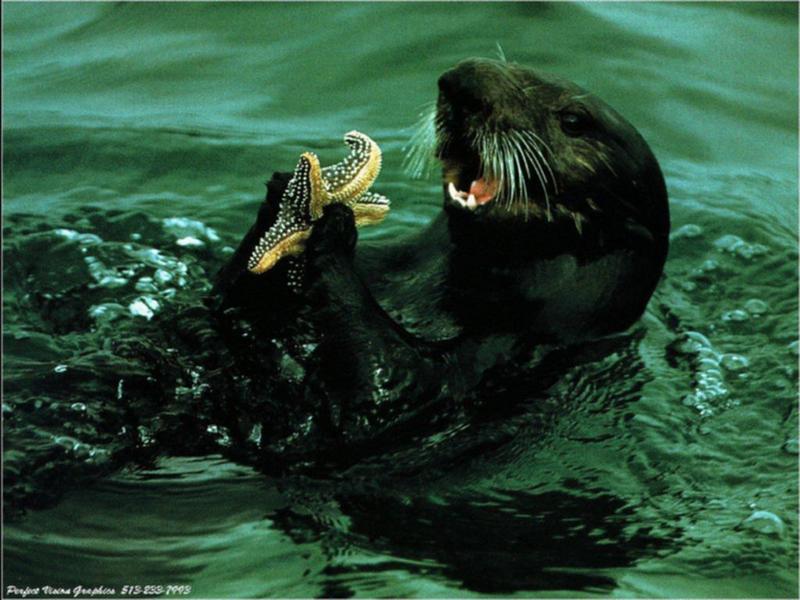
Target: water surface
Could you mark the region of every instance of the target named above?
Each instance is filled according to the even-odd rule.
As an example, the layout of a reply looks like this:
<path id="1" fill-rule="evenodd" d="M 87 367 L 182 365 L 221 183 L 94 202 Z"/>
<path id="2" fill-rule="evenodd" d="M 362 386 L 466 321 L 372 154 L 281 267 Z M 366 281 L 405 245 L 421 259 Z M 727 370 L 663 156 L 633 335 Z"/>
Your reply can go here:
<path id="1" fill-rule="evenodd" d="M 68 4 L 4 3 L 4 418 L 7 521 L 4 533 L 4 584 L 39 586 L 189 584 L 196 597 L 448 596 L 796 597 L 798 549 L 797 334 L 797 4 L 446 4 Z M 271 171 L 291 169 L 299 153 L 314 148 L 327 163 L 341 157 L 341 134 L 353 128 L 369 133 L 384 148 L 384 168 L 376 188 L 394 201 L 390 217 L 366 236 L 392 236 L 418 228 L 439 211 L 440 194 L 437 180 L 413 180 L 402 170 L 403 150 L 419 112 L 435 97 L 437 75 L 465 56 L 496 56 L 498 43 L 508 58 L 568 77 L 603 97 L 640 129 L 660 160 L 671 195 L 673 238 L 666 276 L 639 325 L 612 343 L 559 361 L 558 375 L 533 382 L 525 395 L 513 390 L 515 410 L 474 431 L 453 431 L 392 459 L 405 475 L 382 478 L 387 463 L 368 461 L 335 478 L 272 479 L 231 459 L 225 425 L 209 413 L 199 418 L 204 443 L 181 450 L 181 427 L 157 412 L 162 397 L 205 402 L 204 375 L 189 355 L 173 358 L 174 370 L 154 375 L 145 356 L 170 350 L 151 346 L 174 306 L 200 297 L 251 222 Z M 139 440 L 136 457 L 125 455 L 129 435 Z M 513 392 L 497 389 L 499 404 Z"/>

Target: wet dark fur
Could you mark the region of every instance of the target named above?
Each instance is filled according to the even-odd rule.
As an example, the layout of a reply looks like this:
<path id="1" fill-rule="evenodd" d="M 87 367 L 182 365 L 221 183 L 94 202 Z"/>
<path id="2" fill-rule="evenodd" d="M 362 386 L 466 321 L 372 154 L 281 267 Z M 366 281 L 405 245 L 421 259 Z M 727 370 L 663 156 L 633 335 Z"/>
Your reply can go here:
<path id="1" fill-rule="evenodd" d="M 306 291 L 298 297 L 285 289 L 285 264 L 260 277 L 246 272 L 245 263 L 254 243 L 273 219 L 289 174 L 274 174 L 257 220 L 230 262 L 221 272 L 216 289 L 217 314 L 228 335 L 237 335 L 231 323 L 247 322 L 256 336 L 279 340 L 302 369 L 302 399 L 286 398 L 283 419 L 305 424 L 287 443 L 268 441 L 276 450 L 305 455 L 332 446 L 343 452 L 398 441 L 397 432 L 430 427 L 459 406 L 490 370 L 495 374 L 542 343 L 574 343 L 626 329 L 640 317 L 660 277 L 667 252 L 669 221 L 666 188 L 655 157 L 637 131 L 610 107 L 569 82 L 544 77 L 527 68 L 493 61 L 467 60 L 440 77 L 438 157 L 467 181 L 477 175 L 478 159 L 472 141 L 479 130 L 500 135 L 515 128 L 534 129 L 551 148 L 549 160 L 556 180 L 548 181 L 553 220 L 493 201 L 473 213 L 453 205 L 445 192 L 445 210 L 430 226 L 405 240 L 357 245 L 352 211 L 340 205 L 328 206 L 307 244 Z M 526 193 L 537 207 L 543 207 L 542 184 L 531 176 Z M 564 113 L 581 114 L 579 132 L 565 133 Z M 576 227 L 574 213 L 582 215 L 581 228 Z M 292 432 L 292 425 L 282 425 L 282 433 Z"/>

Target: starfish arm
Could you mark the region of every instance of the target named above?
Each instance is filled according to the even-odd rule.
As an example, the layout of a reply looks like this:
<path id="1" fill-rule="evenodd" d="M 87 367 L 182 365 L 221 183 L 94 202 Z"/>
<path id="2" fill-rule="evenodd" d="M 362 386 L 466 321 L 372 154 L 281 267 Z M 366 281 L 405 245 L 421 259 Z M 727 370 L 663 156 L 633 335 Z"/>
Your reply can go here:
<path id="1" fill-rule="evenodd" d="M 276 220 L 263 234 L 252 251 L 247 265 L 250 272 L 260 274 L 266 272 L 285 256 L 297 256 L 303 252 L 305 241 L 310 234 L 313 222 L 321 217 L 325 206 L 334 203 L 340 203 L 351 207 L 356 215 L 356 223 L 360 226 L 380 223 L 389 211 L 389 200 L 378 194 L 367 192 L 379 174 L 382 159 L 380 148 L 371 138 L 357 131 L 350 131 L 344 138 L 351 151 L 342 162 L 323 169 L 316 154 L 309 152 L 303 153 L 281 199 Z"/>
<path id="2" fill-rule="evenodd" d="M 350 131 L 344 137 L 345 142 L 350 148 L 350 153 L 343 161 L 322 170 L 322 174 L 328 185 L 328 192 L 332 201 L 352 205 L 366 192 L 378 176 L 381 168 L 382 160 L 382 154 L 378 145 L 370 138 L 364 134 L 357 131 Z"/>
<path id="3" fill-rule="evenodd" d="M 384 220 L 389 211 L 390 201 L 385 197 L 376 193 L 368 192 L 355 203 L 351 207 L 354 213 L 356 225 L 360 227 L 377 224 Z"/>
<path id="4" fill-rule="evenodd" d="M 331 202 L 331 199 L 327 189 L 328 185 L 323 175 L 323 171 L 318 158 L 314 153 L 306 153 L 302 155 L 309 162 L 310 168 L 308 176 L 309 192 L 310 190 L 307 209 L 309 215 L 312 220 L 316 220 L 321 217 L 322 213 L 323 207 Z"/>
<path id="5" fill-rule="evenodd" d="M 310 234 L 312 220 L 308 210 L 314 190 L 312 173 L 316 167 L 318 171 L 319 164 L 314 155 L 302 155 L 283 195 L 275 222 L 266 230 L 255 246 L 249 258 L 247 266 L 250 272 L 260 274 L 270 270 L 283 256 L 296 256 L 304 250 L 303 244 Z"/>

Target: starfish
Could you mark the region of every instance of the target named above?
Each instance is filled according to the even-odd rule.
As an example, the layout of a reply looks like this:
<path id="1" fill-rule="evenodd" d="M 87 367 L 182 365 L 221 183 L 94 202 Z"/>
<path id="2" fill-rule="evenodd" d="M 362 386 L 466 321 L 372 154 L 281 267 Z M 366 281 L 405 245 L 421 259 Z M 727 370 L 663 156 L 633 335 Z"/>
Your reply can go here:
<path id="1" fill-rule="evenodd" d="M 322 168 L 316 154 L 308 152 L 302 154 L 282 198 L 275 223 L 263 234 L 250 256 L 247 267 L 252 273 L 259 274 L 266 272 L 284 257 L 298 257 L 304 252 L 304 245 L 311 233 L 314 221 L 321 217 L 325 206 L 335 202 L 345 204 L 353 210 L 357 226 L 376 224 L 383 220 L 389 209 L 389 200 L 383 196 L 367 191 L 378 176 L 381 165 L 381 150 L 375 142 L 363 133 L 352 131 L 343 136 L 351 151 L 341 163 Z M 289 282 L 291 287 L 299 286 L 302 274 L 302 261 L 296 260 L 290 265 Z"/>

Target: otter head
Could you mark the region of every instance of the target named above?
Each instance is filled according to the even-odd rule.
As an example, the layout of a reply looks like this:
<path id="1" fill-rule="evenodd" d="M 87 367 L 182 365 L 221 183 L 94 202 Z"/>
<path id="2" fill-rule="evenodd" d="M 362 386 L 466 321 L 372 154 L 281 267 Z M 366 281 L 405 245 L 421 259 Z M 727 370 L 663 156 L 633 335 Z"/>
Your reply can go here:
<path id="1" fill-rule="evenodd" d="M 603 101 L 569 81 L 549 76 L 516 64 L 484 59 L 469 59 L 441 75 L 435 116 L 436 156 L 442 161 L 445 208 L 453 221 L 483 229 L 514 230 L 514 237 L 526 236 L 522 243 L 556 239 L 568 245 L 593 243 L 602 244 L 627 238 L 652 245 L 662 261 L 666 253 L 669 219 L 666 188 L 659 166 L 650 148 L 633 126 Z"/>

